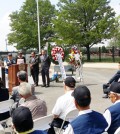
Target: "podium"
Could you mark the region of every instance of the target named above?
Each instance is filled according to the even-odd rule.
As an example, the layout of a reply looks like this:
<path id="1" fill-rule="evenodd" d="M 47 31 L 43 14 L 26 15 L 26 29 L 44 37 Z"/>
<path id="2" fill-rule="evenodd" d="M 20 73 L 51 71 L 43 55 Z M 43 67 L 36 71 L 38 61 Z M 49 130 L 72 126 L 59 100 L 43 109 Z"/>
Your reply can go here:
<path id="1" fill-rule="evenodd" d="M 9 66 L 8 70 L 8 74 L 9 88 L 9 92 L 12 92 L 12 88 L 15 86 L 18 86 L 19 84 L 18 78 L 17 77 L 17 73 L 20 71 L 26 71 L 27 73 L 27 64 L 11 64 L 13 65 Z"/>

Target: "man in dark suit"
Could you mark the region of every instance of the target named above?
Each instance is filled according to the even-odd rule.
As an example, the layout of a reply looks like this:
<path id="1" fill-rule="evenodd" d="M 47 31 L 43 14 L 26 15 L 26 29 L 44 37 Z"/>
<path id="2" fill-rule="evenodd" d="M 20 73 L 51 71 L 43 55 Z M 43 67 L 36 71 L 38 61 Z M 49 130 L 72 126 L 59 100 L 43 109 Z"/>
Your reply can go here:
<path id="1" fill-rule="evenodd" d="M 40 57 L 40 61 L 41 61 L 41 74 L 42 74 L 42 82 L 43 82 L 43 84 L 42 87 L 49 87 L 50 86 L 49 69 L 50 68 L 51 60 L 50 60 L 50 57 L 47 55 L 45 50 L 42 50 L 42 53 Z M 47 78 L 47 83 L 46 83 L 46 78 Z M 47 84 L 47 85 L 46 85 Z"/>
<path id="2" fill-rule="evenodd" d="M 39 74 L 39 58 L 40 57 L 36 56 L 35 52 L 32 52 L 31 55 L 30 62 L 29 60 L 30 65 L 31 75 L 32 75 L 35 86 L 38 86 Z"/>

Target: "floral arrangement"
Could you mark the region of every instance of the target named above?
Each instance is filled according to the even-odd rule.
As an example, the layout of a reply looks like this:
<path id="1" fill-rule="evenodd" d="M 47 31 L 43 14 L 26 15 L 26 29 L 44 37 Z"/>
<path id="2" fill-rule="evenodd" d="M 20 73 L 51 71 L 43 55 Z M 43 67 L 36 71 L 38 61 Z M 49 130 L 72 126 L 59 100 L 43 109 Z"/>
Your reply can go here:
<path id="1" fill-rule="evenodd" d="M 70 51 L 69 58 L 70 64 L 71 64 L 75 66 L 82 64 L 80 62 L 82 58 L 82 52 L 80 52 L 76 46 L 73 46 Z"/>
<path id="2" fill-rule="evenodd" d="M 54 46 L 56 47 L 52 48 L 51 53 L 52 58 L 54 61 L 58 61 L 57 56 L 58 53 L 61 54 L 62 59 L 64 60 L 64 51 L 62 47 Z"/>

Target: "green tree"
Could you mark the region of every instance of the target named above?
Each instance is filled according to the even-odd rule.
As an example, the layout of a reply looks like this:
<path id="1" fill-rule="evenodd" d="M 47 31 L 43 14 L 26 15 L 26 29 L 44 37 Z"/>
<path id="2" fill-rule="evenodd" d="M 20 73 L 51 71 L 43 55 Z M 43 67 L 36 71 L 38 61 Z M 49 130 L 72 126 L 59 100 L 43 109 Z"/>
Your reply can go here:
<path id="1" fill-rule="evenodd" d="M 23 5 L 19 11 L 16 11 L 14 12 L 10 15 L 11 23 L 10 22 L 11 30 L 12 32 L 8 34 L 8 38 L 9 44 L 13 45 L 15 43 L 17 44 L 16 48 L 19 49 L 27 49 L 25 50 L 35 48 L 39 49 L 38 48 L 38 43 L 37 18 L 37 5 L 36 0 L 26 0 L 23 4 Z M 55 7 L 52 5 L 51 4 L 49 0 L 39 0 L 40 25 L 40 30 L 41 44 L 44 45 L 46 41 L 43 39 L 50 37 L 53 33 L 51 21 L 52 17 L 54 17 Z"/>
<path id="2" fill-rule="evenodd" d="M 120 47 L 120 17 L 119 15 L 116 19 L 118 23 L 118 27 L 116 32 L 110 42 L 109 45 L 110 46 Z"/>
<path id="3" fill-rule="evenodd" d="M 87 51 L 87 60 L 90 61 L 90 48 L 95 44 L 99 43 L 104 39 L 110 39 L 113 35 L 116 29 L 115 13 L 111 7 L 109 5 L 109 0 L 60 0 L 60 2 L 58 4 L 59 9 L 56 16 L 57 16 L 54 20 L 53 22 L 55 26 L 55 31 L 60 40 L 64 41 L 64 44 L 71 45 L 75 44 L 80 46 L 81 48 L 82 46 L 86 47 Z"/>

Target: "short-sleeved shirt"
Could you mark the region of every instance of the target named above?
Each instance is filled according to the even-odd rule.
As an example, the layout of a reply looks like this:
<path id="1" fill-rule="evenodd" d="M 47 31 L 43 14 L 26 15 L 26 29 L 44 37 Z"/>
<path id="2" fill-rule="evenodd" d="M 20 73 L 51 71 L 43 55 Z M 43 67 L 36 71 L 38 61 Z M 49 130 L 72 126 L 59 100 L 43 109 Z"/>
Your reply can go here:
<path id="1" fill-rule="evenodd" d="M 68 112 L 72 111 L 72 110 L 76 109 L 74 102 L 74 99 L 71 95 L 71 93 L 74 91 L 71 90 L 69 91 L 68 91 L 63 95 L 57 99 L 56 103 L 52 111 L 52 114 L 57 115 L 59 115 L 59 118 L 64 119 Z"/>

